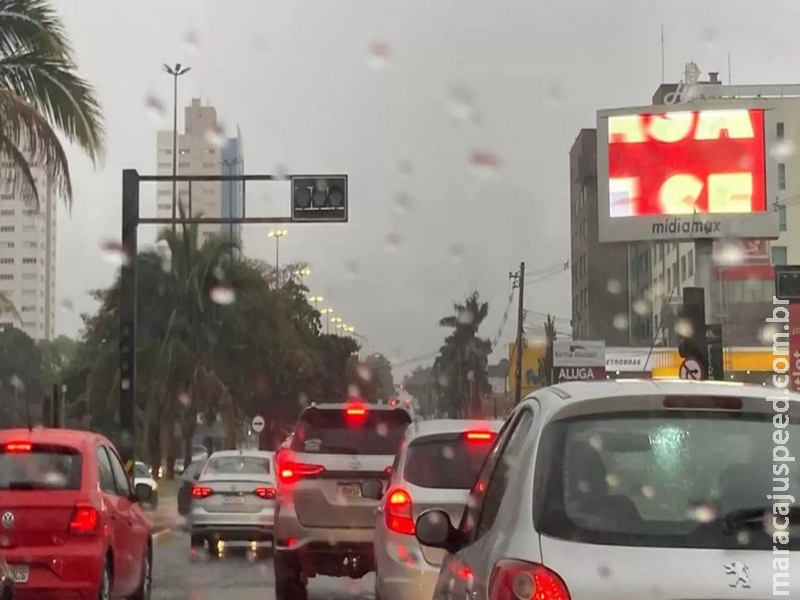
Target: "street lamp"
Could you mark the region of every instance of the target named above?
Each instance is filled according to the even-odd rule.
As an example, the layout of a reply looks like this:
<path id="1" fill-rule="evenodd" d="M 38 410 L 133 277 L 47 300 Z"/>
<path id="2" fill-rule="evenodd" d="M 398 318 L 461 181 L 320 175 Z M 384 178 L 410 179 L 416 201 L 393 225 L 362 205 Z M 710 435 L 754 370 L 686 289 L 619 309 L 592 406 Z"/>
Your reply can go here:
<path id="1" fill-rule="evenodd" d="M 300 282 L 302 285 L 304 277 L 309 275 L 312 273 L 311 272 L 310 268 L 304 268 L 298 270 L 294 272 L 294 275 L 300 278 Z"/>
<path id="2" fill-rule="evenodd" d="M 318 303 L 323 301 L 324 299 L 323 297 L 319 296 L 313 296 L 309 298 L 309 302 L 310 301 L 314 303 L 315 310 L 317 309 Z"/>
<path id="3" fill-rule="evenodd" d="M 272 230 L 268 233 L 268 237 L 274 238 L 276 242 L 275 253 L 275 258 L 276 280 L 279 286 L 280 282 L 279 259 L 279 247 L 280 239 L 288 234 L 288 230 Z"/>
<path id="4" fill-rule="evenodd" d="M 174 82 L 173 107 L 173 166 L 172 173 L 173 177 L 172 186 L 172 206 L 173 232 L 176 228 L 177 204 L 177 182 L 175 178 L 177 175 L 177 153 L 178 155 L 177 140 L 178 136 L 177 129 L 177 103 L 178 78 L 191 70 L 191 68 L 182 66 L 181 63 L 176 63 L 174 67 L 164 64 L 163 67 L 164 71 L 173 77 Z"/>

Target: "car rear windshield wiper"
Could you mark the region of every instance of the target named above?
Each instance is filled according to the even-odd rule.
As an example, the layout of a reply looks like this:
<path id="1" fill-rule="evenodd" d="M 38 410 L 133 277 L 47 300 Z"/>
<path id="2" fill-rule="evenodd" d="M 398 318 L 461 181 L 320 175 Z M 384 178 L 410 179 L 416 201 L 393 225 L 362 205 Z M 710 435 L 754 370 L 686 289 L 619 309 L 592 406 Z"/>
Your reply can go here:
<path id="1" fill-rule="evenodd" d="M 775 516 L 781 523 L 786 519 L 792 525 L 796 523 L 800 524 L 800 506 L 796 505 L 791 506 L 787 515 L 779 514 L 773 516 L 773 504 L 763 505 L 765 506 L 737 510 L 729 513 L 723 517 L 722 521 L 724 531 L 729 533 L 735 530 L 738 526 L 750 523 L 765 523 L 767 519 Z"/>

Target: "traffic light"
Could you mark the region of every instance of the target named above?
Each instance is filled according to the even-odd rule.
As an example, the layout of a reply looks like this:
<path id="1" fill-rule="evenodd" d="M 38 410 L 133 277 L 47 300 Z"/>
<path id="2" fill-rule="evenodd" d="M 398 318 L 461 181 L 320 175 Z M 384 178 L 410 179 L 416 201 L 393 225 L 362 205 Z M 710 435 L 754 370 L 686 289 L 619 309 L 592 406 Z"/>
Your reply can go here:
<path id="1" fill-rule="evenodd" d="M 347 222 L 348 214 L 347 175 L 327 176 L 319 175 L 317 176 L 291 176 L 292 216 L 292 221 L 341 222 Z"/>
<path id="2" fill-rule="evenodd" d="M 683 325 L 676 328 L 679 336 L 678 351 L 682 359 L 695 361 L 700 364 L 701 372 L 700 377 L 692 376 L 688 378 L 708 379 L 708 348 L 706 340 L 706 325 L 704 289 L 700 287 L 684 287 L 683 292 L 683 303 L 679 315 Z"/>

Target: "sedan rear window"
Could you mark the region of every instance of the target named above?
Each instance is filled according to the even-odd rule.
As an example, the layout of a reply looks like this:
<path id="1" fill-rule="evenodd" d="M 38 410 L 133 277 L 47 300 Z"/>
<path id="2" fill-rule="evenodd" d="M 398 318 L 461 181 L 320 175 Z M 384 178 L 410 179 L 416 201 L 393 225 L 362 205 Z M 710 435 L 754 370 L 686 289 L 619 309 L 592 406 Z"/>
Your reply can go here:
<path id="1" fill-rule="evenodd" d="M 22 444 L 8 444 L 4 446 L 0 445 L 0 490 L 77 490 L 81 489 L 82 469 L 82 457 L 78 451 L 69 447 Z"/>
<path id="2" fill-rule="evenodd" d="M 785 531 L 791 535 L 784 548 L 800 550 L 800 524 L 794 515 L 791 498 L 800 498 L 800 469 L 792 458 L 774 460 L 774 452 L 791 457 L 800 456 L 800 426 L 794 416 L 774 415 L 784 427 L 775 426 L 772 414 L 720 411 L 672 410 L 573 418 L 549 424 L 544 430 L 536 464 L 534 518 L 538 531 L 548 536 L 593 544 L 730 549 L 773 549 L 773 533 Z M 787 499 L 772 504 L 772 493 Z"/>
<path id="3" fill-rule="evenodd" d="M 225 456 L 223 457 L 212 457 L 206 464 L 203 474 L 270 474 L 270 463 L 269 459 L 259 457 L 245 456 Z"/>
<path id="4" fill-rule="evenodd" d="M 408 447 L 403 476 L 412 485 L 428 488 L 447 489 L 469 489 L 473 486 L 485 458 L 492 446 L 491 441 L 468 441 L 459 436 L 450 439 L 424 438 L 412 442 Z"/>
<path id="5" fill-rule="evenodd" d="M 324 454 L 338 454 L 395 455 L 411 419 L 407 412 L 400 410 L 380 410 L 372 411 L 368 409 L 355 411 L 350 414 L 344 409 L 309 409 L 301 417 L 301 421 L 291 440 L 291 449 L 297 452 Z"/>

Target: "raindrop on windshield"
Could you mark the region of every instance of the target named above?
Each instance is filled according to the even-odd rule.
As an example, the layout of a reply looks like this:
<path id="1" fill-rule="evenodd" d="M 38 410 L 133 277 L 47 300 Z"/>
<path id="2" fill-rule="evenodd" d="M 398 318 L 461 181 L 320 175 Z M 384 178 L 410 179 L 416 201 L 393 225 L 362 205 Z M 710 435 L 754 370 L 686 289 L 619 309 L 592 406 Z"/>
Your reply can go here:
<path id="1" fill-rule="evenodd" d="M 715 260 L 719 265 L 730 266 L 740 264 L 744 261 L 745 253 L 741 243 L 730 241 L 725 241 L 719 251 L 716 253 Z"/>
<path id="2" fill-rule="evenodd" d="M 405 214 L 411 208 L 412 204 L 411 198 L 405 193 L 401 193 L 396 197 L 394 205 L 394 210 L 396 214 L 401 215 Z"/>
<path id="3" fill-rule="evenodd" d="M 475 96 L 473 91 L 469 87 L 459 85 L 451 87 L 448 97 L 448 105 L 449 111 L 453 119 L 457 122 L 465 123 L 473 120 L 475 116 Z"/>
<path id="4" fill-rule="evenodd" d="M 707 47 L 707 51 L 713 51 L 718 42 L 720 36 L 718 28 L 712 27 L 707 27 L 702 30 L 701 35 L 701 40 L 703 44 Z"/>
<path id="5" fill-rule="evenodd" d="M 477 150 L 472 153 L 470 162 L 471 170 L 474 176 L 481 180 L 489 180 L 495 176 L 499 167 L 499 160 L 496 154 L 485 150 Z"/>
<path id="6" fill-rule="evenodd" d="M 693 327 L 690 321 L 683 319 L 679 319 L 675 324 L 674 331 L 680 336 L 686 338 L 690 338 L 694 333 Z"/>
<path id="7" fill-rule="evenodd" d="M 289 170 L 287 166 L 279 163 L 275 167 L 274 172 L 274 176 L 276 180 L 286 180 L 288 177 Z"/>
<path id="8" fill-rule="evenodd" d="M 463 310 L 459 310 L 457 315 L 457 319 L 460 324 L 464 325 L 468 325 L 474 323 L 474 314 L 470 311 L 465 309 Z"/>
<path id="9" fill-rule="evenodd" d="M 128 254 L 120 242 L 112 240 L 101 241 L 100 248 L 102 256 L 107 262 L 120 266 L 124 266 L 128 264 L 130 259 Z"/>
<path id="10" fill-rule="evenodd" d="M 401 241 L 399 234 L 395 233 L 389 233 L 386 237 L 387 250 L 391 253 L 397 253 L 400 245 Z"/>
<path id="11" fill-rule="evenodd" d="M 226 286 L 219 285 L 212 288 L 210 292 L 210 297 L 213 302 L 222 305 L 232 304 L 235 300 L 235 293 L 233 289 Z"/>
<path id="12" fill-rule="evenodd" d="M 190 403 L 190 398 L 188 394 L 184 392 L 180 394 L 179 393 L 178 399 L 180 403 L 184 406 L 188 406 Z"/>
<path id="13" fill-rule="evenodd" d="M 634 300 L 633 307 L 633 311 L 638 315 L 642 316 L 646 315 L 650 313 L 649 307 L 647 301 L 641 298 Z"/>
<path id="14" fill-rule="evenodd" d="M 553 83 L 549 88 L 547 98 L 548 102 L 553 108 L 560 109 L 564 107 L 566 95 L 564 88 L 560 83 Z"/>
<path id="15" fill-rule="evenodd" d="M 365 363 L 360 363 L 357 368 L 358 375 L 363 381 L 368 382 L 372 379 L 372 373 L 371 369 L 369 365 Z"/>
<path id="16" fill-rule="evenodd" d="M 161 123 L 166 111 L 164 104 L 160 98 L 153 94 L 149 94 L 145 99 L 145 109 L 147 117 L 151 120 L 157 123 Z"/>
<path id="17" fill-rule="evenodd" d="M 622 331 L 628 329 L 628 315 L 621 313 L 614 316 L 613 325 L 615 329 Z"/>
<path id="18" fill-rule="evenodd" d="M 774 335 L 778 333 L 778 328 L 774 325 L 767 325 L 762 328 L 758 331 L 759 338 L 763 344 L 768 345 L 772 344 Z"/>
<path id="19" fill-rule="evenodd" d="M 361 398 L 361 390 L 359 386 L 355 384 L 349 384 L 347 392 L 349 398 Z"/>
<path id="20" fill-rule="evenodd" d="M 612 279 L 608 281 L 607 288 L 610 293 L 616 295 L 621 293 L 622 289 L 622 285 L 620 281 L 616 279 Z"/>
<path id="21" fill-rule="evenodd" d="M 781 139 L 772 144 L 769 149 L 769 152 L 772 157 L 778 160 L 784 160 L 791 157 L 795 154 L 795 146 L 793 141 L 789 139 Z"/>
<path id="22" fill-rule="evenodd" d="M 408 176 L 412 174 L 413 168 L 412 164 L 409 160 L 404 160 L 399 163 L 398 169 L 399 173 L 404 176 Z"/>
<path id="23" fill-rule="evenodd" d="M 218 148 L 222 147 L 225 142 L 226 134 L 224 125 L 219 121 L 216 126 L 211 127 L 206 131 L 205 138 L 206 142 L 210 145 Z"/>
<path id="24" fill-rule="evenodd" d="M 74 303 L 71 299 L 67 298 L 63 298 L 60 302 L 61 307 L 69 311 L 74 311 L 75 308 Z"/>
<path id="25" fill-rule="evenodd" d="M 200 38 L 196 31 L 190 30 L 185 33 L 183 37 L 183 42 L 184 50 L 189 54 L 194 54 L 198 52 L 200 45 Z"/>
<path id="26" fill-rule="evenodd" d="M 376 41 L 371 44 L 369 48 L 367 63 L 370 68 L 377 71 L 383 70 L 387 67 L 390 54 L 389 46 L 386 42 L 380 41 Z"/>
<path id="27" fill-rule="evenodd" d="M 360 266 L 358 261 L 354 259 L 348 259 L 345 264 L 346 271 L 348 275 L 352 280 L 358 277 Z"/>
<path id="28" fill-rule="evenodd" d="M 448 254 L 449 258 L 454 264 L 458 264 L 463 260 L 464 254 L 464 249 L 461 245 L 457 244 L 451 244 L 448 249 Z"/>

